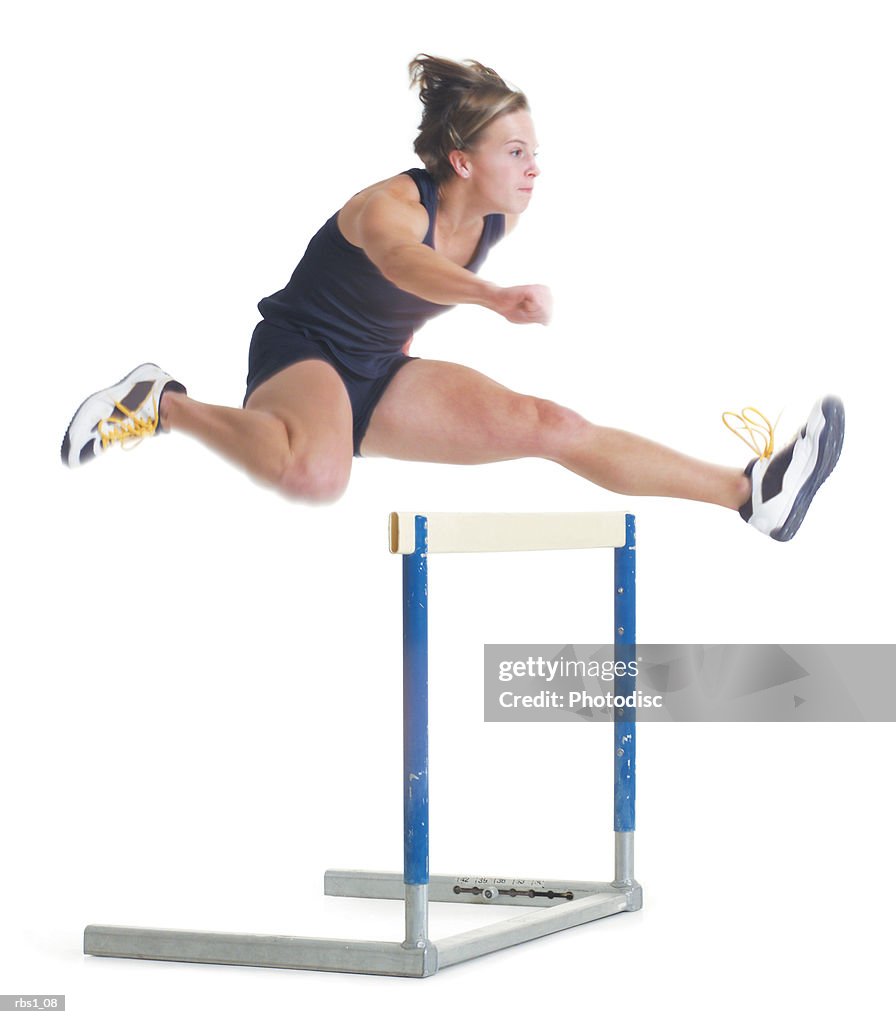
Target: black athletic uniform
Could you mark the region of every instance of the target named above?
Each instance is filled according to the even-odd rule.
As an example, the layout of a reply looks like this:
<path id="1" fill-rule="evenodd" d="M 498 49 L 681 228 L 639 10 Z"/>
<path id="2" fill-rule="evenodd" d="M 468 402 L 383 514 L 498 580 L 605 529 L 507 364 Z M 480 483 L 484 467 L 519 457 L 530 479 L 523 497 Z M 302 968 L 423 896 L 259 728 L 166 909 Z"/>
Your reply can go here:
<path id="1" fill-rule="evenodd" d="M 335 213 L 312 239 L 286 287 L 261 301 L 257 307 L 263 318 L 253 333 L 249 354 L 249 368 L 245 401 L 258 385 L 289 365 L 308 359 L 321 359 L 334 367 L 346 386 L 353 413 L 353 444 L 357 456 L 375 406 L 394 375 L 412 358 L 401 350 L 424 323 L 452 307 L 433 303 L 400 289 L 386 279 L 361 249 L 349 243 L 340 231 Z M 438 201 L 437 186 L 428 171 L 415 168 L 404 172 L 414 179 L 430 221 L 423 243 L 432 247 Z M 505 226 L 504 214 L 487 215 L 478 246 L 466 269 L 478 272 L 491 247 L 503 237 Z"/>

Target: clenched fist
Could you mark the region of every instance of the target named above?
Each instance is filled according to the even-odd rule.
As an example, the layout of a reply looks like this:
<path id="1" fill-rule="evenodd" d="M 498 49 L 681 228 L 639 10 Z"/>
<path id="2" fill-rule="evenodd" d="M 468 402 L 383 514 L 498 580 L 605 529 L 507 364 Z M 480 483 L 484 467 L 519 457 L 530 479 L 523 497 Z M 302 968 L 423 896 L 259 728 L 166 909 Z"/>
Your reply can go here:
<path id="1" fill-rule="evenodd" d="M 547 324 L 551 318 L 552 308 L 552 296 L 549 288 L 542 285 L 526 285 L 500 289 L 494 307 L 495 311 L 513 323 L 523 324 L 534 323 Z"/>

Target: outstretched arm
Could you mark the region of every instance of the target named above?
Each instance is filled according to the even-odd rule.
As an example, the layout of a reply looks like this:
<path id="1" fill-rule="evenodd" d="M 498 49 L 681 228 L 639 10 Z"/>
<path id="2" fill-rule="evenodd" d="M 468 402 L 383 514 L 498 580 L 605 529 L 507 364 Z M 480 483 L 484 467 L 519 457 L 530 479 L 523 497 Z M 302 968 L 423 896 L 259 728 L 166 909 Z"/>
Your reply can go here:
<path id="1" fill-rule="evenodd" d="M 551 297 L 548 287 L 532 285 L 503 288 L 459 266 L 422 243 L 427 227 L 426 212 L 418 202 L 411 202 L 389 190 L 383 189 L 372 194 L 353 220 L 353 228 L 366 254 L 388 280 L 400 288 L 427 300 L 442 305 L 477 304 L 497 312 L 513 323 L 548 323 L 551 312 Z"/>

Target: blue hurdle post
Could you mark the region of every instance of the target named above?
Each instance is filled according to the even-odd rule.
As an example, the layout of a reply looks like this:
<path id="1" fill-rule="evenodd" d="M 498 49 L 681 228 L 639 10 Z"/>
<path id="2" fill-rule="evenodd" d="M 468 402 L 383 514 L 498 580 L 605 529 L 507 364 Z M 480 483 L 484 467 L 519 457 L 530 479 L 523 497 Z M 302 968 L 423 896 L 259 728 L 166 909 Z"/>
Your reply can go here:
<path id="1" fill-rule="evenodd" d="M 635 828 L 635 767 L 636 743 L 635 708 L 616 708 L 614 726 L 614 800 L 615 862 L 615 885 L 624 886 L 631 885 L 634 877 L 633 850 L 633 835 Z M 614 619 L 615 661 L 627 663 L 636 660 L 636 596 L 635 592 L 636 572 L 635 517 L 628 513 L 625 518 L 625 544 L 614 550 Z M 623 676 L 616 676 L 615 695 L 627 697 L 633 694 L 635 674 L 629 671 Z"/>
<path id="2" fill-rule="evenodd" d="M 415 519 L 415 551 L 403 556 L 403 649 L 404 853 L 405 912 L 406 932 L 404 946 L 423 949 L 427 942 L 429 863 L 428 713 L 427 536 L 427 519 L 419 514 Z"/>

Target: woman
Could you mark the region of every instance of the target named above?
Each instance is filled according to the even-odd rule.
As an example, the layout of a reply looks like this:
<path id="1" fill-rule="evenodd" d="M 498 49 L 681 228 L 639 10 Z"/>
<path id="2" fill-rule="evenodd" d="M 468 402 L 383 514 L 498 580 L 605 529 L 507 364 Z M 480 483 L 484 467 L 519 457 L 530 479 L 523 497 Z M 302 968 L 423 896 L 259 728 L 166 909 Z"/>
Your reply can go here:
<path id="1" fill-rule="evenodd" d="M 459 302 L 482 305 L 513 323 L 549 323 L 551 292 L 541 284 L 502 288 L 476 275 L 490 248 L 513 228 L 530 203 L 538 174 L 536 137 L 526 98 L 484 65 L 419 55 L 410 65 L 412 81 L 419 85 L 424 112 L 414 149 L 425 166 L 371 185 L 352 197 L 316 234 L 286 287 L 258 304 L 263 317 L 252 336 L 246 397 L 242 410 L 208 405 L 188 397 L 183 386 L 152 364 L 140 366 L 116 385 L 90 396 L 76 412 L 63 441 L 62 456 L 67 466 L 79 465 L 116 442 L 169 430 L 189 433 L 287 496 L 312 502 L 335 501 L 347 487 L 353 455 L 378 455 L 409 460 L 472 464 L 535 456 L 550 459 L 608 490 L 634 495 L 663 495 L 710 502 L 739 511 L 745 520 L 776 539 L 787 540 L 796 532 L 817 489 L 837 462 L 843 437 L 843 407 L 837 398 L 827 398 L 816 404 L 804 429 L 785 450 L 773 457 L 771 432 L 746 471 L 703 463 L 629 433 L 593 425 L 575 413 L 543 399 L 516 393 L 467 367 L 408 355 L 412 334 L 429 319 Z M 756 425 L 745 413 L 742 429 Z"/>

